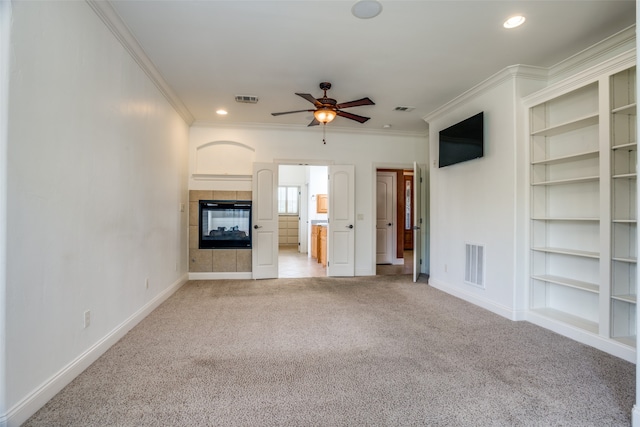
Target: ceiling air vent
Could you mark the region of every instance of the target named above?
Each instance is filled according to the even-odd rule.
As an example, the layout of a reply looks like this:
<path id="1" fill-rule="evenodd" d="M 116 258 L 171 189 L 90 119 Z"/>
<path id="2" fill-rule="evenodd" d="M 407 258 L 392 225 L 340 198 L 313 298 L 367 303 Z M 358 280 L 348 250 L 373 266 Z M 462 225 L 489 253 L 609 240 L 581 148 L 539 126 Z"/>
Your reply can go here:
<path id="1" fill-rule="evenodd" d="M 256 96 L 242 95 L 236 95 L 235 98 L 236 102 L 245 103 L 252 103 L 254 104 L 258 102 L 258 97 Z"/>
<path id="2" fill-rule="evenodd" d="M 413 111 L 415 108 L 416 107 L 404 106 L 399 106 L 394 108 L 394 111 L 407 112 Z"/>

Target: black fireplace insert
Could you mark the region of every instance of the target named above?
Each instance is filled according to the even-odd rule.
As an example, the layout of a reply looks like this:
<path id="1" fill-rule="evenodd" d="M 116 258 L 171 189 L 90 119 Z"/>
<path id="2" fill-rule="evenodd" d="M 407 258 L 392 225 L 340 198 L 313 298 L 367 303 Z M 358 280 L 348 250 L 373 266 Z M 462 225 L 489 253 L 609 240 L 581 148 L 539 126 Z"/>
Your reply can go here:
<path id="1" fill-rule="evenodd" d="M 199 203 L 199 249 L 230 248 L 251 248 L 251 201 L 232 201 L 210 200 L 201 200 Z"/>

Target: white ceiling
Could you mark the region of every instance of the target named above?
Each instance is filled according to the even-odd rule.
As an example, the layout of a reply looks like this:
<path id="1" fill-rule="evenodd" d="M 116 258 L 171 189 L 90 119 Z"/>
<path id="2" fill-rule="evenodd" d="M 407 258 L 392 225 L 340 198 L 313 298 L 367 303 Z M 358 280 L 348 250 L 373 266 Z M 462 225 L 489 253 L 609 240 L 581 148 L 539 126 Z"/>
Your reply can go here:
<path id="1" fill-rule="evenodd" d="M 340 103 L 369 96 L 377 105 L 351 108 L 345 111 L 372 118 L 363 124 L 339 117 L 327 126 L 382 131 L 383 124 L 391 124 L 394 131 L 424 133 L 427 127 L 422 117 L 509 65 L 520 64 L 548 67 L 635 23 L 635 0 L 509 1 L 422 1 L 380 0 L 384 10 L 378 17 L 364 20 L 354 17 L 350 12 L 356 0 L 236 1 L 149 0 L 111 1 L 112 5 L 167 83 L 198 122 L 240 124 L 250 123 L 305 126 L 314 118 L 307 112 L 274 117 L 269 113 L 312 108 L 312 104 L 293 94 L 300 91 L 320 98 L 319 82 L 328 81 L 334 85 L 328 94 Z M 516 13 L 523 13 L 528 21 L 521 27 L 508 31 L 501 26 L 505 19 Z M 259 97 L 258 104 L 235 103 L 234 95 L 254 95 Z M 398 106 L 416 107 L 410 112 L 393 111 Z M 222 118 L 214 112 L 221 107 L 230 113 Z"/>

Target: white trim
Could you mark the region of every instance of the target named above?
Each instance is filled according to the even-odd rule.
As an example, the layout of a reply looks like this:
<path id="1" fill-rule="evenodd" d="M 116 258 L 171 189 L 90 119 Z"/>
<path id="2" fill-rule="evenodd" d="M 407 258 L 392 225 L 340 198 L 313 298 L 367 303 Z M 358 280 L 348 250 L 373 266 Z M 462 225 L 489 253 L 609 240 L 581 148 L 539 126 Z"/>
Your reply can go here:
<path id="1" fill-rule="evenodd" d="M 6 410 L 7 400 L 7 389 L 6 372 L 7 368 L 6 357 L 7 322 L 6 318 L 7 292 L 7 255 L 7 186 L 8 182 L 7 165 L 9 110 L 9 98 L 11 51 L 11 43 L 12 3 L 7 1 L 0 1 L 0 172 L 0 220 L 0 311 L 2 315 L 0 319 L 0 426 L 6 425 L 6 415 L 2 413 Z"/>
<path id="2" fill-rule="evenodd" d="M 559 322 L 548 318 L 533 311 L 528 311 L 525 319 L 531 323 L 549 330 L 581 343 L 595 348 L 615 356 L 632 363 L 636 363 L 636 350 L 624 345 L 598 335 L 568 324 Z"/>
<path id="3" fill-rule="evenodd" d="M 173 294 L 187 281 L 187 277 L 185 274 L 133 314 L 109 333 L 81 354 L 15 405 L 0 420 L 0 424 L 5 418 L 7 426 L 18 426 L 25 422 L 28 418 L 36 412 L 61 390 L 93 363 L 113 345 L 163 302 Z"/>
<path id="4" fill-rule="evenodd" d="M 189 280 L 212 280 L 235 279 L 252 279 L 253 277 L 252 272 L 189 272 L 188 275 Z"/>
<path id="5" fill-rule="evenodd" d="M 306 125 L 279 124 L 259 123 L 247 123 L 229 122 L 225 121 L 224 123 L 211 122 L 203 120 L 197 120 L 191 125 L 194 126 L 208 128 L 232 128 L 246 130 L 270 130 L 297 131 L 322 133 L 322 127 L 318 126 L 310 127 Z M 385 129 L 353 128 L 342 127 L 331 124 L 325 129 L 328 136 L 332 132 L 343 134 L 374 135 L 410 137 L 424 137 L 428 136 L 428 129 L 417 131 L 402 131 Z"/>
<path id="6" fill-rule="evenodd" d="M 636 25 L 634 24 L 603 40 L 565 59 L 549 68 L 549 81 L 561 80 L 565 76 L 569 76 L 576 72 L 575 70 L 592 62 L 596 62 L 608 54 L 622 47 L 624 49 L 626 44 L 635 51 L 635 31 Z"/>
<path id="7" fill-rule="evenodd" d="M 640 408 L 636 405 L 635 404 L 632 410 L 632 421 L 631 425 L 634 427 L 640 427 Z"/>
<path id="8" fill-rule="evenodd" d="M 547 81 L 549 71 L 545 68 L 523 65 L 518 65 L 508 66 L 488 78 L 450 101 L 422 118 L 427 122 L 432 121 L 438 117 L 445 114 L 483 93 L 503 83 L 511 80 L 515 78 L 524 78 L 532 80 Z"/>
<path id="9" fill-rule="evenodd" d="M 490 300 L 465 291 L 446 283 L 433 278 L 429 278 L 429 285 L 444 292 L 464 300 L 501 316 L 511 320 L 522 320 L 522 312 L 517 312 L 506 306 L 502 305 Z M 477 289 L 475 285 L 473 289 Z"/>
<path id="10" fill-rule="evenodd" d="M 608 60 L 594 66 L 549 86 L 523 98 L 522 103 L 526 109 L 576 89 L 595 82 L 599 80 L 603 75 L 612 74 L 618 71 L 633 67 L 636 63 L 636 51 L 633 49 L 613 57 Z"/>
<path id="11" fill-rule="evenodd" d="M 193 180 L 204 181 L 226 181 L 224 182 L 233 181 L 252 181 L 252 175 L 241 175 L 219 174 L 194 173 L 191 176 Z"/>
<path id="12" fill-rule="evenodd" d="M 186 123 L 187 125 L 191 125 L 195 119 L 189 110 L 167 82 L 143 49 L 129 29 L 108 1 L 100 0 L 85 0 L 130 55 L 164 96 Z"/>

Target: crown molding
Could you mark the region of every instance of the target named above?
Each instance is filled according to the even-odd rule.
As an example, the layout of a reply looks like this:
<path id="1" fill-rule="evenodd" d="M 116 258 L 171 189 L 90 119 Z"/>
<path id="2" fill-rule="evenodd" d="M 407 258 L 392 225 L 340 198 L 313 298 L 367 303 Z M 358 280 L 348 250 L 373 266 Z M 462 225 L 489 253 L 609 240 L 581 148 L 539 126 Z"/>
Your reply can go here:
<path id="1" fill-rule="evenodd" d="M 580 68 L 588 67 L 600 61 L 607 62 L 611 57 L 619 59 L 624 56 L 635 55 L 636 24 L 634 24 L 586 49 L 548 68 L 523 65 L 516 65 L 505 68 L 422 118 L 429 122 L 484 92 L 512 78 L 520 78 L 544 81 L 548 84 L 562 79 L 575 73 L 586 75 L 591 72 L 579 72 Z M 572 77 L 572 81 L 577 80 Z"/>
<path id="2" fill-rule="evenodd" d="M 523 105 L 528 108 L 532 106 L 546 101 L 578 88 L 594 82 L 598 80 L 604 75 L 608 75 L 631 67 L 636 64 L 636 51 L 633 49 L 603 61 L 598 64 L 586 69 L 546 87 L 523 98 L 522 101 Z"/>
<path id="3" fill-rule="evenodd" d="M 613 55 L 636 48 L 636 25 L 634 24 L 581 51 L 558 63 L 549 67 L 549 81 L 555 81 L 560 80 L 575 73 L 579 69 L 604 60 Z"/>
<path id="4" fill-rule="evenodd" d="M 159 90 L 176 111 L 183 119 L 187 125 L 191 125 L 195 119 L 191 113 L 178 96 L 169 85 L 156 67 L 146 54 L 128 27 L 121 18 L 108 0 L 85 0 L 107 27 Z"/>
<path id="5" fill-rule="evenodd" d="M 319 126 L 310 127 L 306 125 L 269 124 L 265 123 L 255 123 L 227 122 L 223 123 L 198 120 L 193 122 L 192 127 L 225 128 L 255 130 L 276 130 L 281 131 L 316 132 L 323 129 Z M 341 127 L 328 125 L 327 130 L 327 135 L 332 132 L 348 134 L 387 136 L 412 137 L 428 137 L 428 129 L 421 131 L 408 131 L 365 129 L 360 129 Z"/>
<path id="6" fill-rule="evenodd" d="M 474 98 L 489 90 L 506 82 L 517 78 L 542 81 L 547 81 L 548 77 L 548 69 L 543 67 L 538 67 L 519 64 L 506 67 L 485 80 L 453 99 L 447 103 L 423 117 L 427 123 L 448 112 L 473 98 Z"/>

